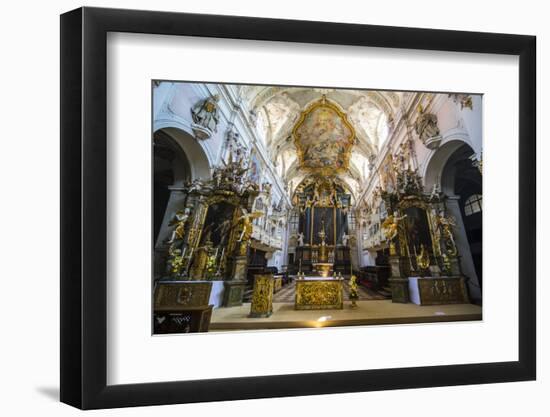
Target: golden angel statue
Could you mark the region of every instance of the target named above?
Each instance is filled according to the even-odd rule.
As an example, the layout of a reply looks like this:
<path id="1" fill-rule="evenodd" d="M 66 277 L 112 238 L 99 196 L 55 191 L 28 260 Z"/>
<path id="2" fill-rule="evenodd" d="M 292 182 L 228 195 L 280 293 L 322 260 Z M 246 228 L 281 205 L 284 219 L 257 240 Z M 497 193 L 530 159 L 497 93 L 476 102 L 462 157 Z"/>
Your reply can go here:
<path id="1" fill-rule="evenodd" d="M 252 235 L 253 231 L 253 219 L 261 217 L 263 214 L 263 212 L 257 211 L 253 212 L 249 212 L 245 209 L 241 208 L 242 212 L 242 216 L 237 219 L 237 224 L 241 226 L 242 231 L 240 236 L 237 240 L 240 244 L 239 255 L 246 255 L 246 251 L 248 246 L 248 243 Z"/>
<path id="2" fill-rule="evenodd" d="M 168 239 L 167 243 L 171 244 L 178 240 L 183 240 L 185 235 L 185 226 L 190 216 L 190 208 L 186 208 L 185 211 L 179 210 L 176 213 L 173 219 L 169 225 L 172 226 L 176 226 L 173 231 L 170 238 Z"/>
<path id="3" fill-rule="evenodd" d="M 390 243 L 390 255 L 396 255 L 395 243 L 394 241 L 398 234 L 399 230 L 399 222 L 408 216 L 407 215 L 399 216 L 397 211 L 394 211 L 394 213 L 389 215 L 384 221 L 382 225 L 383 232 L 386 238 Z"/>

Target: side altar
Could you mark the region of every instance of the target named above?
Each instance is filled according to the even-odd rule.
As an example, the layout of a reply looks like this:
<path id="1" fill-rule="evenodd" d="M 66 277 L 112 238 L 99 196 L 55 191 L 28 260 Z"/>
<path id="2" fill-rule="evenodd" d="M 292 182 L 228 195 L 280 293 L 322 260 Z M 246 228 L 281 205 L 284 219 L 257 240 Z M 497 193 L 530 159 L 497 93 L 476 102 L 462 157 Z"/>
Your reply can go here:
<path id="1" fill-rule="evenodd" d="M 391 287 L 393 302 L 407 303 L 411 302 L 421 305 L 468 303 L 467 278 L 462 273 L 459 254 L 455 240 L 454 229 L 457 225 L 456 220 L 448 214 L 447 197 L 435 184 L 430 194 L 425 192 L 421 179 L 416 169 L 409 166 L 404 166 L 401 160 L 395 161 L 390 157 L 388 161 L 387 177 L 381 186 L 374 192 L 383 203 L 387 213 L 381 227 L 385 236 L 389 251 L 388 261 L 390 272 L 389 283 Z"/>
<path id="2" fill-rule="evenodd" d="M 223 292 L 221 304 L 226 307 L 242 305 L 247 282 L 247 271 L 250 248 L 255 220 L 267 215 L 267 210 L 259 210 L 259 199 L 268 205 L 271 200 L 271 186 L 268 182 L 259 185 L 246 174 L 249 169 L 248 157 L 241 150 L 235 159 L 230 147 L 227 159 L 222 159 L 222 164 L 213 170 L 212 178 L 206 180 L 196 179 L 186 184 L 177 192 L 181 194 L 174 217 L 168 221 L 167 228 L 174 227 L 166 239 L 159 238 L 155 249 L 159 255 L 155 267 L 155 280 L 192 281 L 214 281 L 223 282 Z"/>
<path id="3" fill-rule="evenodd" d="M 301 310 L 330 309 L 343 309 L 343 279 L 315 277 L 309 278 L 296 279 L 295 300 L 295 310 Z"/>

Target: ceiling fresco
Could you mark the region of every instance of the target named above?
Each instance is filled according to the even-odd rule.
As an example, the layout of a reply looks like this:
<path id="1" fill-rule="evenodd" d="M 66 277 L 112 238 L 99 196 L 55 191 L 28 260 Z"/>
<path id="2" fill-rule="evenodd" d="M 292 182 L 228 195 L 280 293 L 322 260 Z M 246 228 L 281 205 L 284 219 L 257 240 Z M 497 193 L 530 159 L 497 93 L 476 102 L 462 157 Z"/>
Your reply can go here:
<path id="1" fill-rule="evenodd" d="M 351 151 L 355 141 L 355 132 L 352 126 L 348 121 L 345 114 L 334 104 L 324 98 L 310 105 L 301 115 L 293 130 L 292 134 L 298 155 L 300 168 L 310 172 L 325 175 L 330 175 L 348 170 Z"/>

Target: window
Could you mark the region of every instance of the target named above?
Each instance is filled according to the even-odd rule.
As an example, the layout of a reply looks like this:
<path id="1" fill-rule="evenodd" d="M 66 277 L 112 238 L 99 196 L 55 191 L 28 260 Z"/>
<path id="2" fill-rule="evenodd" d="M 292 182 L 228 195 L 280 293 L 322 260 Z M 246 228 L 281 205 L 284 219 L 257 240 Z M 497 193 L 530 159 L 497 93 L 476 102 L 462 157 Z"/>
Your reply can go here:
<path id="1" fill-rule="evenodd" d="M 466 216 L 469 216 L 482 211 L 482 195 L 478 194 L 474 194 L 466 199 L 464 206 L 464 212 Z"/>
<path id="2" fill-rule="evenodd" d="M 299 215 L 298 210 L 294 210 L 291 212 L 290 221 L 290 229 L 291 233 L 296 233 L 298 232 L 299 222 Z"/>

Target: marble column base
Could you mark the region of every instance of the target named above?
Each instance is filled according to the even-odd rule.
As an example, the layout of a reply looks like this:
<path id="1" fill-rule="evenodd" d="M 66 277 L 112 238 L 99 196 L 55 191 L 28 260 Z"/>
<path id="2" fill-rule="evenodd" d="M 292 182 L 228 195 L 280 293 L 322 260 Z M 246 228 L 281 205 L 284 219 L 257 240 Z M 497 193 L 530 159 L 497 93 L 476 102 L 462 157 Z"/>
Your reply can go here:
<path id="1" fill-rule="evenodd" d="M 454 276 L 458 276 L 462 275 L 462 272 L 460 262 L 460 257 L 458 256 L 452 256 L 454 257 L 450 257 L 449 261 L 450 265 L 450 275 Z"/>
<path id="2" fill-rule="evenodd" d="M 409 283 L 408 279 L 398 278 L 390 278 L 388 282 L 389 282 L 391 288 L 392 294 L 392 303 L 409 303 Z"/>
<path id="3" fill-rule="evenodd" d="M 231 281 L 225 281 L 224 285 L 223 306 L 226 307 L 241 306 L 243 303 L 243 299 L 246 286 L 246 281 L 241 281 L 233 280 Z"/>
<path id="4" fill-rule="evenodd" d="M 389 256 L 390 274 L 390 278 L 402 278 L 400 262 L 400 257 L 396 255 L 391 255 L 393 256 Z"/>
<path id="5" fill-rule="evenodd" d="M 233 262 L 233 268 L 231 280 L 234 281 L 246 281 L 247 277 L 247 256 L 235 256 Z"/>

